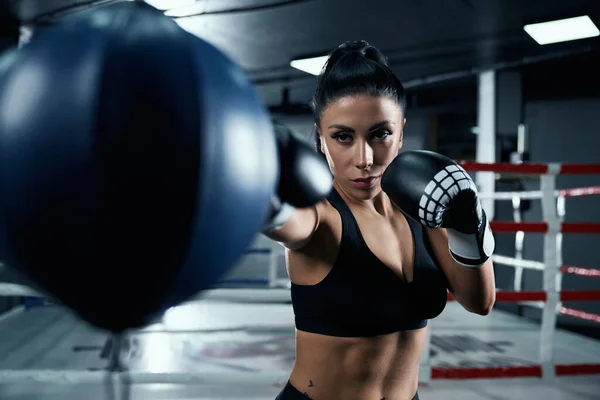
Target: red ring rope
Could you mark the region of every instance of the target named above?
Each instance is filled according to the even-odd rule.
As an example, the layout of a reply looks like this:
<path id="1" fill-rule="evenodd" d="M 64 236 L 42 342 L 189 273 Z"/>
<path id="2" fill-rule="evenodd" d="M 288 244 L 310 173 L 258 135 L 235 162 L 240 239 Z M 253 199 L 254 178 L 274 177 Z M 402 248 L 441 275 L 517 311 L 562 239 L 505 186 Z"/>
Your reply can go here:
<path id="1" fill-rule="evenodd" d="M 545 291 L 520 291 L 516 292 L 512 291 L 496 291 L 496 302 L 511 302 L 534 301 L 546 301 L 547 297 Z M 455 300 L 451 293 L 447 293 L 447 301 L 455 301 Z"/>
<path id="2" fill-rule="evenodd" d="M 593 186 L 589 187 L 583 187 L 577 188 L 563 189 L 559 191 L 559 196 L 570 197 L 577 197 L 582 196 L 595 195 L 600 194 L 600 186 Z"/>
<path id="3" fill-rule="evenodd" d="M 542 377 L 542 369 L 540 365 L 535 365 L 531 366 L 515 366 L 493 367 L 469 368 L 445 368 L 433 367 L 431 378 L 434 379 L 464 379 L 493 378 L 528 377 Z"/>
<path id="4" fill-rule="evenodd" d="M 532 377 L 542 378 L 542 369 L 541 365 L 532 365 L 528 366 L 515 366 L 493 367 L 471 368 L 446 368 L 432 367 L 432 379 L 465 379 L 488 378 Z M 555 366 L 555 372 L 557 376 L 592 374 L 600 374 L 600 364 L 559 364 Z"/>
<path id="5" fill-rule="evenodd" d="M 565 307 L 561 307 L 560 314 L 596 323 L 600 323 L 600 315 L 570 308 Z"/>
<path id="6" fill-rule="evenodd" d="M 506 232 L 513 233 L 519 231 L 530 233 L 546 233 L 548 230 L 548 224 L 544 222 L 523 222 L 501 221 L 491 221 L 490 224 L 493 232 Z"/>
<path id="7" fill-rule="evenodd" d="M 559 269 L 562 273 L 580 276 L 589 277 L 600 277 L 600 270 L 596 269 L 588 268 L 577 267 L 573 266 L 564 265 Z"/>
<path id="8" fill-rule="evenodd" d="M 458 164 L 462 166 L 467 171 L 480 171 L 505 173 L 528 174 L 545 174 L 548 170 L 548 165 L 539 163 L 524 163 L 520 164 L 502 163 L 481 163 L 469 161 L 459 161 Z"/>
<path id="9" fill-rule="evenodd" d="M 490 224 L 492 231 L 497 232 L 513 233 L 519 231 L 530 233 L 546 233 L 548 230 L 548 224 L 545 222 L 523 222 L 501 221 L 491 221 Z M 561 223 L 561 233 L 600 233 L 600 223 Z"/>
<path id="10" fill-rule="evenodd" d="M 600 223 L 561 223 L 561 233 L 600 233 Z"/>
<path id="11" fill-rule="evenodd" d="M 503 163 L 481 163 L 470 161 L 457 161 L 458 164 L 468 171 L 482 171 L 502 173 L 525 174 L 544 174 L 549 172 L 549 164 L 539 163 L 523 163 L 519 164 Z M 572 174 L 600 174 L 600 164 L 556 164 L 560 166 L 559 171 L 559 175 Z"/>
<path id="12" fill-rule="evenodd" d="M 571 174 L 600 174 L 600 164 L 561 164 L 560 175 Z"/>
<path id="13" fill-rule="evenodd" d="M 600 300 L 600 290 L 572 290 L 566 291 L 564 290 L 560 292 L 560 297 L 561 301 L 596 301 Z"/>
<path id="14" fill-rule="evenodd" d="M 536 301 L 547 301 L 547 293 L 541 290 L 507 291 L 498 290 L 496 293 L 496 302 L 513 302 Z M 564 290 L 560 292 L 560 301 L 596 301 L 600 300 L 600 290 Z M 447 297 L 448 301 L 455 301 L 451 293 L 448 293 Z"/>

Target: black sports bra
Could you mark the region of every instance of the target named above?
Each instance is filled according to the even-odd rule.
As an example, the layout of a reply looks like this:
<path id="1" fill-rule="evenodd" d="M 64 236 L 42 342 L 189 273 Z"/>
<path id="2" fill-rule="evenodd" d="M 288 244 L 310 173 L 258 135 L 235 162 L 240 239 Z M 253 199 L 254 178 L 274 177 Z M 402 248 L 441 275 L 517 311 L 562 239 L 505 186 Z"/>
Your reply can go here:
<path id="1" fill-rule="evenodd" d="M 368 337 L 400 331 L 418 329 L 426 326 L 427 320 L 437 316 L 444 310 L 447 300 L 448 280 L 437 263 L 431 249 L 428 238 L 420 224 L 407 217 L 414 241 L 414 261 L 413 280 L 409 283 L 405 282 L 377 258 L 369 249 L 361 233 L 357 222 L 349 208 L 335 188 L 327 199 L 339 213 L 342 221 L 342 236 L 338 255 L 331 271 L 322 281 L 314 285 L 305 285 L 291 284 L 291 294 L 297 330 L 332 336 L 345 337 Z"/>

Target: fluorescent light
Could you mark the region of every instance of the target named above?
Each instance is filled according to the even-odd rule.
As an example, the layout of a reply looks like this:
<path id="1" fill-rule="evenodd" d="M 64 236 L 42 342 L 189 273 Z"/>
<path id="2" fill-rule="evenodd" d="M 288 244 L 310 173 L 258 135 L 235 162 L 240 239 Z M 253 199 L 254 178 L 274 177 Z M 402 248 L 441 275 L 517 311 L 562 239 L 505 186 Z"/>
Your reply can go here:
<path id="1" fill-rule="evenodd" d="M 193 4 L 197 1 L 195 0 L 145 0 L 146 3 L 160 10 L 168 10 L 186 6 Z"/>
<path id="2" fill-rule="evenodd" d="M 524 29 L 537 43 L 542 45 L 546 44 L 562 42 L 599 36 L 600 32 L 587 15 L 578 17 L 558 20 L 535 24 L 525 25 Z"/>
<path id="3" fill-rule="evenodd" d="M 322 56 L 318 57 L 303 59 L 293 60 L 290 62 L 290 66 L 297 69 L 310 74 L 317 76 L 320 74 L 324 66 L 328 59 L 328 56 Z"/>

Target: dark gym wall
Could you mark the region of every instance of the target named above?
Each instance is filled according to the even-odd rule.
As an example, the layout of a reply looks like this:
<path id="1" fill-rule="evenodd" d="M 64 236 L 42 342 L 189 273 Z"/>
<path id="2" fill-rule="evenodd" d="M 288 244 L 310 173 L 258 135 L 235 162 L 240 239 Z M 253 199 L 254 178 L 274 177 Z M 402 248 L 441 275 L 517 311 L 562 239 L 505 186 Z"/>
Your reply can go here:
<path id="1" fill-rule="evenodd" d="M 18 43 L 19 33 L 19 23 L 9 10 L 7 1 L 0 1 L 0 53 L 4 51 L 7 48 Z"/>

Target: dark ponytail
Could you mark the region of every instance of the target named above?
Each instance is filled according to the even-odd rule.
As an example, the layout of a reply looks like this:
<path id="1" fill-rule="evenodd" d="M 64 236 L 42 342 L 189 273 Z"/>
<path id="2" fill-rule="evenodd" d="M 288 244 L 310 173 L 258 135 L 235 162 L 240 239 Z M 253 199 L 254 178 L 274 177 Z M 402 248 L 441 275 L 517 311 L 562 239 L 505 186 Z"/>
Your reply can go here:
<path id="1" fill-rule="evenodd" d="M 365 41 L 350 41 L 342 44 L 332 51 L 324 68 L 318 79 L 318 83 L 310 105 L 312 110 L 315 122 L 318 127 L 324 109 L 333 101 L 343 97 L 364 94 L 375 96 L 387 96 L 397 101 L 404 113 L 406 106 L 405 92 L 402 84 L 390 67 L 388 60 L 380 50 Z M 321 148 L 320 137 L 315 130 L 315 142 L 316 150 L 320 152 Z"/>

